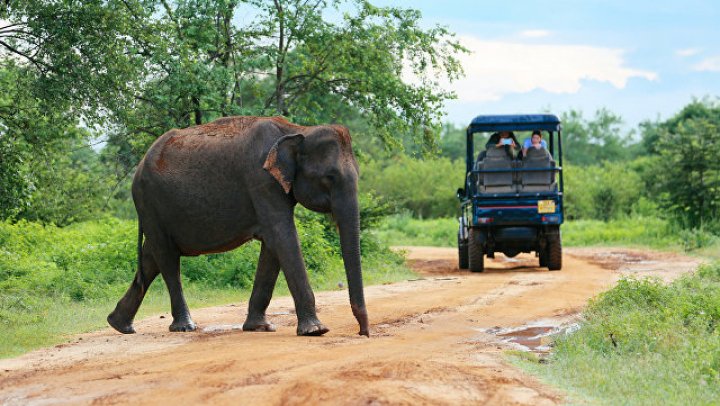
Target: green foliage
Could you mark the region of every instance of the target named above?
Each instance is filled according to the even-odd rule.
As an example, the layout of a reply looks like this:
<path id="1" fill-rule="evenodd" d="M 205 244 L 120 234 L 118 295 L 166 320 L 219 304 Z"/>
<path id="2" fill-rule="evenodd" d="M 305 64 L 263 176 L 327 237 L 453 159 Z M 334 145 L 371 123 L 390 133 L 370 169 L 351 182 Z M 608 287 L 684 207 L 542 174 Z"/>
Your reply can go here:
<path id="1" fill-rule="evenodd" d="M 0 323 L 6 338 L 0 346 L 0 356 L 19 353 L 38 346 L 56 342 L 62 334 L 103 326 L 105 317 L 130 284 L 136 269 L 137 222 L 106 218 L 101 221 L 76 223 L 62 228 L 22 220 L 16 223 L 0 222 Z M 227 253 L 182 258 L 181 264 L 184 283 L 191 299 L 217 294 L 226 301 L 230 292 L 248 291 L 252 285 L 260 244 L 253 241 Z M 332 289 L 345 278 L 335 230 L 325 216 L 302 209 L 296 223 L 311 283 L 315 288 Z M 364 278 L 367 284 L 393 281 L 410 276 L 401 256 L 379 243 L 369 228 L 361 235 Z M 150 305 L 155 311 L 168 309 L 162 281 L 159 277 L 152 286 L 150 302 L 162 301 L 164 305 Z M 279 286 L 280 292 L 288 292 L 285 287 Z M 88 311 L 94 318 L 84 316 Z"/>
<path id="2" fill-rule="evenodd" d="M 720 110 L 717 99 L 704 98 L 702 99 L 695 99 L 684 107 L 674 116 L 663 122 L 646 121 L 640 124 L 642 139 L 641 143 L 645 151 L 652 154 L 659 154 L 663 149 L 659 143 L 665 137 L 665 133 L 672 133 L 677 132 L 680 126 L 687 121 L 695 120 L 704 121 L 708 121 L 717 126 L 720 125 Z"/>
<path id="3" fill-rule="evenodd" d="M 565 165 L 563 169 L 565 182 L 565 207 L 567 219 L 597 219 L 605 221 L 616 219 L 632 214 L 634 210 L 634 205 L 638 202 L 645 188 L 644 183 L 639 174 L 632 170 L 627 163 L 614 163 L 607 162 L 596 166 L 585 166 Z M 646 204 L 644 210 L 648 209 Z"/>
<path id="4" fill-rule="evenodd" d="M 686 227 L 693 228 L 701 227 L 717 218 L 720 213 L 720 162 L 717 158 L 717 149 L 720 144 L 720 119 L 715 123 L 705 119 L 689 119 L 678 124 L 673 131 L 665 131 L 655 145 L 660 149 L 654 188 L 658 193 L 661 205 L 673 213 L 678 220 L 683 222 Z M 720 106 L 715 108 L 720 116 Z"/>
<path id="5" fill-rule="evenodd" d="M 590 246 L 594 245 L 601 246 L 615 245 L 630 246 L 648 246 L 656 248 L 667 248 L 681 245 L 681 236 L 676 229 L 667 221 L 654 217 L 646 217 L 636 216 L 607 221 L 591 220 L 576 220 L 566 222 L 562 227 L 563 244 L 567 246 Z"/>
<path id="6" fill-rule="evenodd" d="M 406 156 L 398 156 L 388 161 L 371 161 L 366 163 L 361 170 L 360 189 L 370 191 L 394 203 L 397 207 L 409 210 L 416 216 L 424 218 L 455 216 L 459 210 L 459 204 L 455 192 L 464 182 L 464 163 L 460 161 L 451 161 L 446 158 L 413 159 Z"/>
<path id="7" fill-rule="evenodd" d="M 658 248 L 682 247 L 697 239 L 703 242 L 696 242 L 687 248 L 691 250 L 712 245 L 717 241 L 706 233 L 701 236 L 690 238 L 668 221 L 653 217 L 634 216 L 605 222 L 597 220 L 575 220 L 564 223 L 562 227 L 563 244 L 567 246 L 620 245 L 648 246 Z M 388 244 L 397 245 L 420 245 L 457 247 L 458 220 L 454 218 L 443 218 L 422 220 L 414 218 L 408 213 L 387 217 L 377 231 L 378 238 Z"/>
<path id="8" fill-rule="evenodd" d="M 387 244 L 398 246 L 433 246 L 456 247 L 457 243 L 458 220 L 454 218 L 416 219 L 406 212 L 393 216 L 387 217 L 377 231 L 378 238 Z"/>
<path id="9" fill-rule="evenodd" d="M 626 161 L 639 153 L 639 149 L 633 142 L 632 133 L 623 133 L 621 127 L 622 121 L 621 117 L 605 109 L 601 109 L 595 112 L 595 117 L 589 120 L 584 118 L 582 112 L 574 110 L 561 114 L 561 120 L 563 124 L 563 147 L 566 161 L 578 165 L 597 165 L 607 161 Z"/>
<path id="10" fill-rule="evenodd" d="M 24 151 L 21 151 L 21 147 L 5 136 L 0 136 L 0 218 L 14 218 L 28 203 L 31 183 L 27 175 L 27 168 L 25 163 L 26 157 Z"/>
<path id="11" fill-rule="evenodd" d="M 668 285 L 656 280 L 623 279 L 612 289 L 593 301 L 584 313 L 584 320 L 579 331 L 558 339 L 550 364 L 533 364 L 533 370 L 585 397 L 601 400 L 610 404 L 715 404 L 720 394 L 720 263 L 702 266 L 696 274 L 686 276 Z"/>
<path id="12" fill-rule="evenodd" d="M 109 197 L 111 189 L 111 182 L 96 153 L 79 142 L 62 144 L 51 152 L 45 154 L 42 165 L 38 165 L 28 170 L 29 175 L 33 181 L 33 186 L 27 207 L 18 216 L 28 220 L 54 224 L 61 226 L 98 217 Z"/>
<path id="13" fill-rule="evenodd" d="M 25 210 L 21 217 L 66 223 L 83 219 L 74 213 L 44 213 L 39 206 L 24 210 L 39 199 L 68 203 L 83 187 L 110 183 L 123 184 L 151 143 L 169 129 L 204 123 L 224 115 L 284 115 L 298 123 L 347 122 L 367 138 L 379 138 L 384 146 L 399 146 L 402 139 L 413 139 L 425 152 L 434 150 L 444 101 L 454 96 L 440 87 L 439 78 L 456 79 L 462 72 L 455 55 L 465 51 L 445 27 L 424 27 L 419 11 L 397 7 L 376 7 L 364 0 L 275 2 L 267 0 L 195 1 L 96 0 L 81 2 L 12 1 L 0 10 L 0 57 L 0 140 L 0 217 L 10 218 Z M 101 174 L 104 178 L 96 182 L 92 174 L 71 174 L 77 163 L 64 160 L 67 149 L 46 147 L 77 139 L 79 124 L 94 131 L 82 131 L 79 140 L 85 142 L 98 136 L 107 142 L 102 160 L 114 169 Z M 107 191 L 102 207 L 111 206 L 125 216 L 128 210 L 114 190 Z M 93 187 L 82 197 L 97 196 L 95 203 L 87 199 L 74 206 L 91 214 L 100 198 Z M 51 172 L 67 174 L 68 181 L 59 185 Z M 30 192 L 48 186 L 55 188 L 31 199 Z M 402 80 L 408 71 L 418 79 L 410 84 Z M 43 164 L 46 171 L 27 172 Z"/>
<path id="14" fill-rule="evenodd" d="M 685 251 L 693 251 L 714 245 L 720 241 L 720 238 L 716 235 L 709 232 L 703 229 L 683 229 L 678 233 L 679 237 L 682 242 L 682 245 Z"/>

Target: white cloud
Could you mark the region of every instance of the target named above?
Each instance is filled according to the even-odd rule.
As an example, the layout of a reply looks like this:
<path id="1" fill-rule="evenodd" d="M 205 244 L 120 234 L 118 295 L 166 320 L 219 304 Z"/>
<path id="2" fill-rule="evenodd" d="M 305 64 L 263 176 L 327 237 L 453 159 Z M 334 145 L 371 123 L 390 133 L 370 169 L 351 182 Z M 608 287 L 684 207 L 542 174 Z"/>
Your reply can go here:
<path id="1" fill-rule="evenodd" d="M 694 48 L 685 48 L 687 49 L 682 49 L 676 50 L 675 54 L 678 56 L 683 57 L 688 57 L 696 55 L 700 53 L 702 49 Z"/>
<path id="2" fill-rule="evenodd" d="M 637 77 L 652 81 L 659 77 L 655 72 L 627 67 L 623 58 L 624 51 L 620 49 L 575 45 L 547 45 L 485 40 L 469 36 L 459 37 L 462 44 L 473 53 L 459 56 L 465 72 L 465 77 L 451 84 L 445 84 L 445 88 L 456 91 L 460 102 L 470 102 L 496 100 L 507 94 L 514 93 L 526 93 L 538 89 L 553 93 L 573 94 L 579 91 L 584 80 L 607 82 L 619 89 L 623 89 L 630 78 Z"/>
<path id="3" fill-rule="evenodd" d="M 693 69 L 697 71 L 701 71 L 720 72 L 720 56 L 715 56 L 706 58 L 693 66 Z"/>
<path id="4" fill-rule="evenodd" d="M 546 30 L 534 29 L 533 30 L 529 30 L 521 31 L 520 34 L 521 37 L 530 38 L 539 38 L 546 37 L 550 35 L 550 32 Z"/>

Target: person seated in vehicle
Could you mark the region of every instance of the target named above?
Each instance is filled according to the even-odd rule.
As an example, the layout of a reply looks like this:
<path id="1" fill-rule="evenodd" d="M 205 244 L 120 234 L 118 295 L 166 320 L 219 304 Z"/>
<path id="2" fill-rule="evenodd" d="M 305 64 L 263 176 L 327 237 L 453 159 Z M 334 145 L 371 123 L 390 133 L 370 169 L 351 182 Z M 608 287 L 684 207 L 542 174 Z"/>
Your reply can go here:
<path id="1" fill-rule="evenodd" d="M 523 156 L 527 156 L 527 152 L 530 148 L 534 148 L 539 149 L 543 148 L 547 150 L 547 146 L 546 142 L 542 138 L 542 133 L 539 129 L 532 132 L 531 138 L 525 140 L 523 146 L 522 152 Z"/>
<path id="2" fill-rule="evenodd" d="M 478 162 L 482 161 L 486 155 L 489 148 L 504 148 L 506 153 L 511 159 L 515 159 L 518 154 L 518 149 L 519 143 L 515 137 L 514 133 L 511 131 L 500 131 L 492 134 L 485 146 L 485 150 L 480 153 L 478 157 Z"/>

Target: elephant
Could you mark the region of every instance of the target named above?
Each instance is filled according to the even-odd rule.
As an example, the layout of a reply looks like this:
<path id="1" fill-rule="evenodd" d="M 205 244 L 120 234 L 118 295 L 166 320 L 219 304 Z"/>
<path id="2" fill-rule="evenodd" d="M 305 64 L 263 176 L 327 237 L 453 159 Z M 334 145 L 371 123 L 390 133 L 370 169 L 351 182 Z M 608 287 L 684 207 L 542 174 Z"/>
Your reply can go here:
<path id="1" fill-rule="evenodd" d="M 294 124 L 281 117 L 256 117 L 239 116 L 221 118 L 206 124 L 168 131 L 154 142 L 138 165 L 132 184 L 132 194 L 138 217 L 138 268 L 130 287 L 107 318 L 108 324 L 121 333 L 134 334 L 133 320 L 149 286 L 158 274 L 162 275 L 170 296 L 173 321 L 169 328 L 172 332 L 196 330 L 183 294 L 180 276 L 180 257 L 229 251 L 252 239 L 260 240 L 261 248 L 246 320 L 243 325 L 243 331 L 275 331 L 275 326 L 268 321 L 265 315 L 281 268 L 287 281 L 296 309 L 298 335 L 319 336 L 330 330 L 318 320 L 314 295 L 309 282 L 294 221 L 294 210 L 297 203 L 313 211 L 332 214 L 339 232 L 341 253 L 345 268 L 352 312 L 359 325 L 359 334 L 369 336 L 369 325 L 364 296 L 360 255 L 358 187 L 359 168 L 353 152 L 348 128 L 337 125 L 303 126 Z"/>

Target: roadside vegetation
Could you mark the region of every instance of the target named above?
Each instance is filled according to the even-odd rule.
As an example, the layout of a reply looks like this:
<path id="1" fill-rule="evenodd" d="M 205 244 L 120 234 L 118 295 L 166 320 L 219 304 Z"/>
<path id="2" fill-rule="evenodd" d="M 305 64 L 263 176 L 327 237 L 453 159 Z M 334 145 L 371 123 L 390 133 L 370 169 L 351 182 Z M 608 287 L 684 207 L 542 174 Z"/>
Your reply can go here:
<path id="1" fill-rule="evenodd" d="M 538 375 L 549 384 L 566 388 L 576 401 L 606 404 L 635 404 L 639 405 L 678 404 L 715 405 L 720 397 L 720 263 L 702 266 L 695 274 L 685 276 L 667 285 L 657 280 L 623 279 L 617 286 L 593 300 L 584 313 L 579 330 L 559 338 L 555 343 L 554 350 L 545 363 L 529 361 L 527 356 L 514 362 Z"/>
<path id="2" fill-rule="evenodd" d="M 23 221 L 13 224 L 0 222 L 0 323 L 4 332 L 0 347 L 0 357 L 16 355 L 41 346 L 62 342 L 66 335 L 107 327 L 105 318 L 128 287 L 136 270 L 137 221 L 108 217 L 60 227 Z M 190 307 L 205 306 L 248 300 L 260 248 L 259 243 L 253 242 L 227 253 L 182 258 L 182 277 Z M 327 290 L 344 289 L 345 274 L 334 225 L 322 215 L 299 209 L 297 224 L 305 260 L 313 288 Z M 365 284 L 377 284 L 406 279 L 412 275 L 404 265 L 404 258 L 379 244 L 366 229 L 362 234 L 362 255 Z M 152 286 L 138 316 L 169 311 L 169 301 L 163 280 L 159 276 Z M 275 294 L 288 294 L 287 287 L 281 277 Z M 245 315 L 238 313 L 236 322 L 242 323 Z"/>

